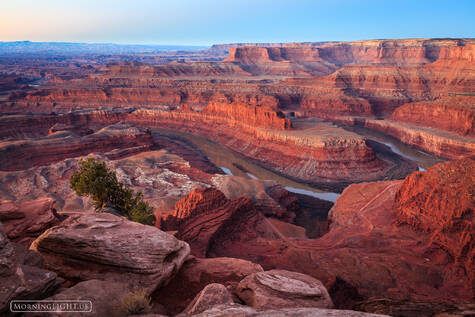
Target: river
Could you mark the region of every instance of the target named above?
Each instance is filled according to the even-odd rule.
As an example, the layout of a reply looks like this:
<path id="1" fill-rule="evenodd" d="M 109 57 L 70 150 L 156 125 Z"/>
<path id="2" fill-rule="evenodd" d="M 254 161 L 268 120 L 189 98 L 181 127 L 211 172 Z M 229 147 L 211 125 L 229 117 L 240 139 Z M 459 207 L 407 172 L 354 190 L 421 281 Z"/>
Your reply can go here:
<path id="1" fill-rule="evenodd" d="M 370 139 L 383 144 L 389 147 L 391 151 L 411 161 L 415 162 L 418 166 L 420 171 L 424 171 L 429 167 L 435 164 L 446 161 L 445 159 L 436 156 L 425 152 L 416 148 L 406 144 L 389 135 L 376 131 L 362 127 L 346 126 L 340 126 L 343 128 L 358 134 L 368 139 Z"/>
<path id="2" fill-rule="evenodd" d="M 230 150 L 223 146 L 206 138 L 185 132 L 165 129 L 153 129 L 154 132 L 184 139 L 191 143 L 209 158 L 211 162 L 222 169 L 225 174 L 267 180 L 273 180 L 284 186 L 288 191 L 318 198 L 334 202 L 341 194 L 321 190 L 314 188 L 302 183 L 297 182 L 275 173 L 252 162 L 247 158 L 240 154 Z M 419 170 L 424 170 L 428 167 L 441 161 L 441 160 L 432 155 L 423 152 L 409 146 L 389 136 L 363 128 L 345 127 L 352 131 L 375 141 L 385 144 L 395 153 L 403 157 L 416 162 L 419 166 Z"/>

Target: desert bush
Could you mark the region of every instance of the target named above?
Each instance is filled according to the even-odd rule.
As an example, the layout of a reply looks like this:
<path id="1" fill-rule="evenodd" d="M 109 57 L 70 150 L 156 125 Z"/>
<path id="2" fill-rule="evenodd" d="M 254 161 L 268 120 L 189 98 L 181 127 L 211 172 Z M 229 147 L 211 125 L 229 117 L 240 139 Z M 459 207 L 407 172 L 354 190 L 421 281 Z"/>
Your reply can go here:
<path id="1" fill-rule="evenodd" d="M 148 297 L 145 290 L 137 290 L 132 292 L 121 299 L 121 309 L 128 315 L 146 314 L 151 311 L 150 297 Z"/>

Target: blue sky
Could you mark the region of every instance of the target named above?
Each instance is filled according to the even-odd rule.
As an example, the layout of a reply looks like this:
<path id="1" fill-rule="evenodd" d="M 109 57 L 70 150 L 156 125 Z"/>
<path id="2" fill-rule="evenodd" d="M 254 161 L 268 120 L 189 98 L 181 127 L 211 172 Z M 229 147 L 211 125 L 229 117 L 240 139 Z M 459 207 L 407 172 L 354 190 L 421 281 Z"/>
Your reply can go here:
<path id="1" fill-rule="evenodd" d="M 171 1 L 145 0 L 0 0 L 0 41 L 28 40 L 42 41 L 102 42 L 149 44 L 210 45 L 216 43 L 249 42 L 277 42 L 403 38 L 440 37 L 475 37 L 475 0 L 428 1 L 424 0 L 272 0 L 175 0 Z"/>

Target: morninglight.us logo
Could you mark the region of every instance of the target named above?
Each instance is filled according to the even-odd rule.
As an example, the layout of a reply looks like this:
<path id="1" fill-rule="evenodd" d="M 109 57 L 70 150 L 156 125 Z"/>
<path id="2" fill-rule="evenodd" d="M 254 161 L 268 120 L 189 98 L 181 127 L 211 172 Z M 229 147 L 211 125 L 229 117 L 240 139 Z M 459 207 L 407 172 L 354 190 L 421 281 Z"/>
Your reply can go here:
<path id="1" fill-rule="evenodd" d="M 13 312 L 92 312 L 92 302 L 89 300 L 39 300 L 41 301 L 33 300 L 12 300 L 10 303 L 10 311 Z"/>

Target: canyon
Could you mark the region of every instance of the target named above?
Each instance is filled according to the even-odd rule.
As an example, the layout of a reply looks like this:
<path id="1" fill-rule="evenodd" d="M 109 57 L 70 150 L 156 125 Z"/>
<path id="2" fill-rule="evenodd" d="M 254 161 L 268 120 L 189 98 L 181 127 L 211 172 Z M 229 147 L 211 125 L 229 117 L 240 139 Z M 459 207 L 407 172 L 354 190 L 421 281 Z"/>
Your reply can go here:
<path id="1" fill-rule="evenodd" d="M 5 313 L 10 299 L 84 299 L 85 290 L 94 290 L 95 315 L 125 316 L 118 308 L 121 299 L 141 289 L 150 300 L 153 314 L 220 316 L 220 312 L 249 316 L 377 316 L 468 316 L 474 309 L 475 130 L 475 39 L 405 39 L 344 42 L 236 43 L 183 51 L 142 51 L 122 53 L 96 46 L 98 53 L 67 52 L 59 59 L 52 43 L 51 50 L 0 51 L 0 257 L 5 264 L 0 273 L 0 284 L 9 286 L 0 292 L 0 314 Z M 86 157 L 103 161 L 128 188 L 141 193 L 153 210 L 155 226 L 147 226 L 124 219 L 106 207 L 98 214 L 91 198 L 76 195 L 68 180 Z M 104 297 L 109 291 L 117 295 L 111 302 Z"/>

